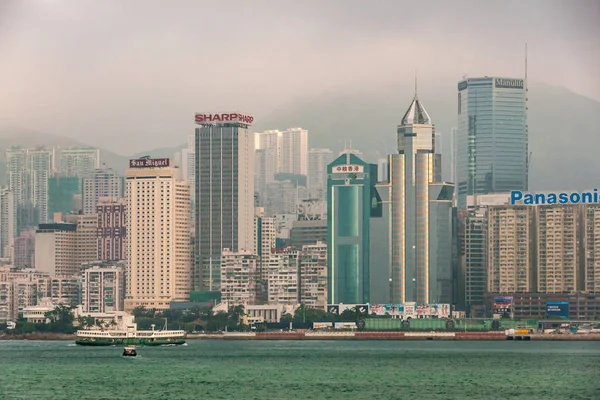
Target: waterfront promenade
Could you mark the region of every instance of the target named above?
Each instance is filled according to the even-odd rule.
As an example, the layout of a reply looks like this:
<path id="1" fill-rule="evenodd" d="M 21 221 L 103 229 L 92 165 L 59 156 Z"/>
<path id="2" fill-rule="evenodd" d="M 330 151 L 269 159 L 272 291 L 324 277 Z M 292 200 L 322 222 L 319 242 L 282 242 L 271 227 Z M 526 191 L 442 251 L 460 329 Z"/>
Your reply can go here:
<path id="1" fill-rule="evenodd" d="M 191 340 L 195 339 L 222 340 L 459 340 L 463 341 L 496 340 L 517 340 L 572 341 L 600 341 L 600 334 L 540 334 L 518 335 L 508 338 L 505 332 L 343 332 L 313 332 L 235 332 L 212 334 L 188 334 L 187 338 Z"/>

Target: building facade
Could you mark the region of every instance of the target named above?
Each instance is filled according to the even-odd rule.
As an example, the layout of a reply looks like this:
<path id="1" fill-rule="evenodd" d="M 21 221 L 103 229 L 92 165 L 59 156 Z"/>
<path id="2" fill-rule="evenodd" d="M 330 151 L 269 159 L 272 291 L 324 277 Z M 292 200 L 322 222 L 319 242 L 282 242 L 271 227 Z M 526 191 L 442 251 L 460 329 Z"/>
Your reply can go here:
<path id="1" fill-rule="evenodd" d="M 10 258 L 14 263 L 14 244 L 16 217 L 16 209 L 14 203 L 14 194 L 7 188 L 0 188 L 0 258 Z"/>
<path id="2" fill-rule="evenodd" d="M 280 138 L 280 154 L 279 161 L 280 161 L 278 173 L 283 173 L 306 176 L 308 172 L 308 131 L 299 127 L 295 128 L 290 128 L 283 132 Z"/>
<path id="3" fill-rule="evenodd" d="M 60 150 L 60 173 L 66 177 L 76 177 L 82 179 L 93 173 L 100 165 L 100 156 L 99 149 L 95 148 L 68 148 Z"/>
<path id="4" fill-rule="evenodd" d="M 344 153 L 331 163 L 328 167 L 328 198 L 327 202 L 328 250 L 328 304 L 341 303 L 355 304 L 368 302 L 370 294 L 370 218 L 380 207 L 375 187 L 377 179 L 377 164 L 367 164 L 354 154 Z"/>
<path id="5" fill-rule="evenodd" d="M 455 158 L 458 207 L 462 209 L 466 208 L 466 196 L 474 194 L 499 193 L 514 190 L 528 191 L 528 138 L 526 96 L 526 81 L 521 79 L 494 77 L 470 78 L 458 83 L 458 123 L 454 146 L 456 150 Z"/>
<path id="6" fill-rule="evenodd" d="M 126 225 L 126 199 L 105 198 L 101 198 L 96 206 L 97 220 L 97 235 L 98 255 L 97 260 L 108 261 L 126 260 L 126 238 L 127 234 Z"/>
<path id="7" fill-rule="evenodd" d="M 327 166 L 333 161 L 334 157 L 333 152 L 329 149 L 319 148 L 316 148 L 309 150 L 308 155 L 307 182 L 307 186 L 309 198 L 312 199 L 324 201 L 327 199 Z"/>
<path id="8" fill-rule="evenodd" d="M 14 243 L 14 258 L 13 263 L 15 267 L 28 268 L 35 268 L 35 239 L 36 229 L 33 228 L 22 229 L 19 237 L 15 238 Z"/>
<path id="9" fill-rule="evenodd" d="M 171 301 L 188 301 L 191 287 L 191 255 L 189 235 L 190 229 L 190 199 L 189 184 L 181 179 L 181 172 L 179 168 L 171 167 L 168 159 L 151 159 L 130 160 L 130 167 L 126 172 L 126 230 L 127 234 L 126 273 L 126 289 L 125 310 L 129 311 L 140 306 L 153 309 L 168 309 Z"/>
<path id="10" fill-rule="evenodd" d="M 35 250 L 36 270 L 52 275 L 58 275 L 70 277 L 74 276 L 78 277 L 83 264 L 97 259 L 97 241 L 96 237 L 97 225 L 97 218 L 95 214 L 88 215 L 82 214 L 71 214 L 60 218 L 58 222 L 41 224 L 35 234 Z"/>
<path id="11" fill-rule="evenodd" d="M 80 211 L 77 207 L 75 196 L 81 193 L 81 186 L 82 182 L 80 177 L 74 176 L 63 176 L 56 174 L 48 179 L 48 195 L 49 199 L 48 212 L 48 220 L 53 220 L 54 216 L 54 213 L 76 213 Z"/>
<path id="12" fill-rule="evenodd" d="M 435 153 L 435 128 L 429 115 L 416 95 L 397 128 L 398 154 L 394 154 L 389 157 L 389 173 L 391 217 L 391 250 L 390 303 L 401 303 L 413 301 L 423 304 L 449 301 L 448 296 L 452 297 L 448 279 L 452 272 L 448 270 L 452 266 L 446 261 L 452 259 L 452 223 L 451 202 L 453 194 L 453 184 L 441 183 L 441 155 Z"/>
<path id="13" fill-rule="evenodd" d="M 88 265 L 82 272 L 82 301 L 83 311 L 93 313 L 93 312 L 104 313 L 120 311 L 124 311 L 125 283 L 125 265 L 97 264 Z"/>
<path id="14" fill-rule="evenodd" d="M 199 126 L 195 131 L 196 157 L 196 185 L 195 202 L 196 252 L 195 289 L 202 291 L 213 291 L 219 289 L 221 263 L 220 258 L 222 250 L 227 247 L 231 252 L 252 251 L 254 245 L 254 135 L 248 131 L 253 117 L 237 118 L 233 121 L 223 121 L 213 118 L 213 114 L 196 114 L 196 122 Z M 234 113 L 225 115 L 239 115 Z"/>
<path id="15" fill-rule="evenodd" d="M 324 242 L 317 242 L 316 244 L 304 245 L 301 252 L 299 264 L 300 268 L 299 273 L 299 303 L 311 308 L 324 309 L 327 304 L 327 244 Z"/>
<path id="16" fill-rule="evenodd" d="M 251 252 L 247 251 L 241 252 L 232 252 L 225 248 L 222 253 L 221 261 L 222 263 L 220 271 L 221 275 L 221 300 L 230 304 L 255 304 L 256 300 L 256 286 L 259 269 L 259 257 Z"/>
<path id="17" fill-rule="evenodd" d="M 15 237 L 19 235 L 22 228 L 35 227 L 40 223 L 46 222 L 48 217 L 48 178 L 53 176 L 54 166 L 54 150 L 41 147 L 33 149 L 24 149 L 16 147 L 6 150 L 6 180 L 9 190 L 13 193 L 15 212 L 17 217 L 15 229 Z"/>
<path id="18" fill-rule="evenodd" d="M 117 174 L 113 169 L 107 168 L 102 169 L 97 169 L 91 172 L 90 175 L 83 179 L 83 190 L 82 194 L 83 208 L 83 212 L 87 214 L 96 213 L 96 207 L 100 198 L 124 198 L 124 184 L 123 177 Z"/>

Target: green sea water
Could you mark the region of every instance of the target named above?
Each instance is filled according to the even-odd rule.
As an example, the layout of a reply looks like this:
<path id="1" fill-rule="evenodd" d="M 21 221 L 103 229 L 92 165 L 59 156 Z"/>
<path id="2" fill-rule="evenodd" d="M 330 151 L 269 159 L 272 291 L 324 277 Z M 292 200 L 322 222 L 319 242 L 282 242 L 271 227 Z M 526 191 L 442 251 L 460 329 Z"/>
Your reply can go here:
<path id="1" fill-rule="evenodd" d="M 0 400 L 22 399 L 130 399 L 357 399 L 449 399 L 600 399 L 600 342 L 529 342 L 385 341 L 239 341 L 193 340 L 183 347 L 139 347 L 137 358 L 122 358 L 122 347 L 78 347 L 65 341 L 0 341 Z"/>

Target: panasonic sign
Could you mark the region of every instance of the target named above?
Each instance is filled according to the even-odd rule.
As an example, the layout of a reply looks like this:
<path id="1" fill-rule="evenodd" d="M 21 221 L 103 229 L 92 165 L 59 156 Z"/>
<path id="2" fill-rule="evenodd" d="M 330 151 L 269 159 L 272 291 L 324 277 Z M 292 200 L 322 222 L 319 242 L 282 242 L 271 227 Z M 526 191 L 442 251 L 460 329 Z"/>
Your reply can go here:
<path id="1" fill-rule="evenodd" d="M 510 204 L 513 205 L 519 204 L 530 205 L 541 205 L 564 204 L 593 204 L 599 202 L 599 193 L 597 188 L 592 191 L 584 192 L 559 192 L 537 193 L 524 193 L 521 191 L 511 191 L 510 196 Z"/>

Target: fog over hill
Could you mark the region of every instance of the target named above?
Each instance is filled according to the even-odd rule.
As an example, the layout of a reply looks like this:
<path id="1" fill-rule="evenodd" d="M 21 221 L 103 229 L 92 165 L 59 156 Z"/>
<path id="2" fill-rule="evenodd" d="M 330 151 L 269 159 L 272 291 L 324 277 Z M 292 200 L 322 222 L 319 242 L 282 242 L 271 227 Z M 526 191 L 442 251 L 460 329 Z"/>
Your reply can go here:
<path id="1" fill-rule="evenodd" d="M 257 118 L 252 130 L 283 129 L 299 126 L 309 130 L 309 146 L 329 148 L 337 152 L 351 142 L 353 148 L 362 151 L 368 161 L 373 162 L 395 151 L 396 142 L 395 133 L 396 127 L 410 103 L 414 94 L 414 86 L 391 82 L 386 85 L 363 87 L 348 87 L 317 94 L 283 105 L 265 117 Z M 528 116 L 530 149 L 533 153 L 530 177 L 531 190 L 554 190 L 558 189 L 581 190 L 600 185 L 595 169 L 600 167 L 595 150 L 600 147 L 600 103 L 562 88 L 533 82 L 529 86 L 529 112 Z M 449 178 L 450 129 L 456 125 L 456 84 L 433 87 L 421 82 L 418 89 L 419 97 L 432 118 L 437 132 L 441 133 L 444 158 L 444 177 Z M 25 147 L 39 145 L 68 147 L 86 145 L 69 138 L 0 126 L 0 145 L 5 149 L 17 145 Z M 101 149 L 101 162 L 122 172 L 126 168 L 128 159 L 145 155 L 156 157 L 171 157 L 185 145 L 141 151 L 131 157 L 123 156 Z M 0 156 L 0 181 L 4 181 L 4 151 Z M 187 134 L 194 133 L 191 125 Z"/>

